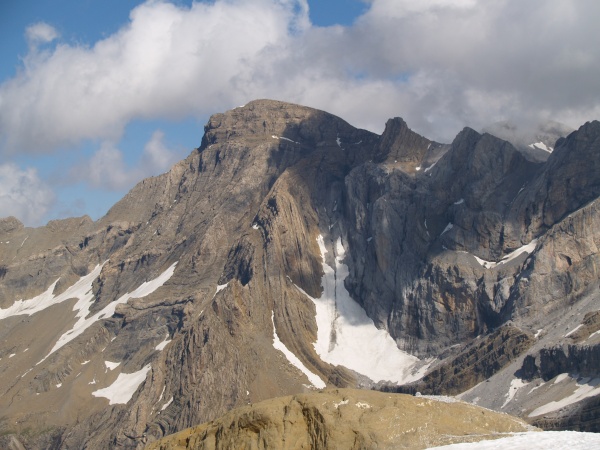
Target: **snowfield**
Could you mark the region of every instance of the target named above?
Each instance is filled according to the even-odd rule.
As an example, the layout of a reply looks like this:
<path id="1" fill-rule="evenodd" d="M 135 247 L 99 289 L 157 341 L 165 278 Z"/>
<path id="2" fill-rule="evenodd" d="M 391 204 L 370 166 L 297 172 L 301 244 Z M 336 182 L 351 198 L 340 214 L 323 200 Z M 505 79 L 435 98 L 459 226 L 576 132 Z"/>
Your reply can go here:
<path id="1" fill-rule="evenodd" d="M 600 434 L 592 433 L 583 433 L 571 431 L 547 431 L 543 432 L 536 432 L 516 433 L 510 437 L 506 437 L 494 440 L 487 440 L 476 442 L 455 444 L 431 448 L 447 450 L 504 450 L 508 449 L 513 450 L 588 450 L 600 448 Z"/>
<path id="2" fill-rule="evenodd" d="M 138 371 L 130 374 L 126 374 L 122 373 L 118 375 L 117 379 L 108 387 L 92 392 L 92 395 L 96 397 L 104 397 L 109 399 L 109 405 L 120 404 L 126 404 L 132 397 L 138 388 L 146 378 L 146 375 L 152 366 L 148 364 Z"/>
<path id="3" fill-rule="evenodd" d="M 18 300 L 8 308 L 4 309 L 0 309 L 0 320 L 9 317 L 19 315 L 31 315 L 52 306 L 74 298 L 79 299 L 74 308 L 85 303 L 92 301 L 93 295 L 91 292 L 93 282 L 99 275 L 104 264 L 99 264 L 87 275 L 79 279 L 76 283 L 61 294 L 55 297 L 53 294 L 55 287 L 59 280 L 58 279 L 43 293 L 29 300 Z"/>
<path id="4" fill-rule="evenodd" d="M 100 311 L 90 317 L 87 317 L 90 309 L 93 303 L 93 296 L 90 292 L 84 297 L 77 302 L 73 309 L 78 311 L 76 316 L 78 319 L 71 329 L 62 335 L 48 354 L 40 363 L 53 353 L 80 335 L 97 321 L 106 318 L 112 317 L 115 311 L 117 305 L 127 303 L 128 300 L 134 298 L 142 298 L 152 293 L 170 279 L 174 272 L 177 262 L 175 262 L 159 276 L 153 280 L 143 283 L 136 289 L 133 292 L 125 294 L 115 301 L 108 304 Z"/>
<path id="5" fill-rule="evenodd" d="M 324 274 L 322 278 L 323 293 L 319 299 L 312 298 L 305 292 L 298 288 L 314 302 L 316 308 L 317 340 L 314 345 L 316 351 L 323 361 L 331 364 L 344 366 L 368 377 L 374 381 L 390 381 L 398 383 L 404 383 L 420 379 L 426 371 L 427 366 L 421 367 L 417 372 L 414 367 L 421 363 L 419 359 L 397 348 L 396 343 L 386 330 L 379 330 L 360 305 L 351 298 L 343 283 L 349 272 L 348 267 L 343 262 L 346 253 L 340 238 L 335 245 L 335 269 L 325 263 L 326 246 L 321 235 L 317 239 L 321 252 Z"/>

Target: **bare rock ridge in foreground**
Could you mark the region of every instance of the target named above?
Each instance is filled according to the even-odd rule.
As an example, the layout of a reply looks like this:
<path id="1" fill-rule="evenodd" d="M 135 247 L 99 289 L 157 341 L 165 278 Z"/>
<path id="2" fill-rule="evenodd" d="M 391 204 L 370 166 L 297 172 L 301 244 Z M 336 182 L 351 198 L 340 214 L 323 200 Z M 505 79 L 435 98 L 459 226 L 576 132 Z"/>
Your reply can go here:
<path id="1" fill-rule="evenodd" d="M 360 387 L 412 393 L 451 394 L 482 406 L 516 415 L 544 427 L 598 431 L 600 320 L 599 315 L 600 175 L 600 122 L 591 122 L 557 141 L 545 162 L 537 162 L 506 141 L 466 128 L 449 144 L 435 143 L 410 130 L 402 119 L 390 119 L 382 136 L 356 128 L 328 113 L 282 102 L 259 100 L 210 118 L 199 148 L 165 174 L 142 181 L 96 223 L 86 217 L 54 221 L 42 228 L 27 228 L 14 218 L 0 219 L 0 444 L 33 448 L 139 448 L 166 435 L 218 418 L 232 409 L 274 397 L 306 393 L 325 387 Z"/>
<path id="2" fill-rule="evenodd" d="M 491 439 L 531 430 L 528 424 L 514 417 L 481 408 L 462 402 L 446 402 L 429 398 L 400 395 L 389 395 L 373 391 L 346 389 L 337 389 L 266 400 L 254 405 L 241 407 L 212 422 L 179 432 L 148 446 L 148 450 L 189 450 L 245 448 L 268 449 L 335 449 L 419 449 L 456 443 Z"/>

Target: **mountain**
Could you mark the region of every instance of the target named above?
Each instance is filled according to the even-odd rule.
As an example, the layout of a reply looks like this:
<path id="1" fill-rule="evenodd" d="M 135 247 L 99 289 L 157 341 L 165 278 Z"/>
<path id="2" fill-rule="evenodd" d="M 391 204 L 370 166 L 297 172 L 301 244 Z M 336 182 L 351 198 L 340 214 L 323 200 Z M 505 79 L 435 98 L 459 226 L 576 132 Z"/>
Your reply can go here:
<path id="1" fill-rule="evenodd" d="M 533 161 L 540 162 L 546 161 L 550 153 L 553 151 L 555 142 L 560 138 L 566 136 L 576 130 L 560 122 L 552 121 L 539 122 L 532 125 L 518 125 L 509 121 L 500 121 L 484 127 L 482 131 L 493 135 L 508 141 L 524 154 L 529 159 Z"/>
<path id="2" fill-rule="evenodd" d="M 209 119 L 200 147 L 166 173 L 140 182 L 98 222 L 85 217 L 50 222 L 45 228 L 26 228 L 15 218 L 0 219 L 0 416 L 1 444 L 34 448 L 139 448 L 164 436 L 215 419 L 237 407 L 275 397 L 308 393 L 325 387 L 368 388 L 398 392 L 457 395 L 478 405 L 521 416 L 533 424 L 552 429 L 598 430 L 600 323 L 599 293 L 600 122 L 591 122 L 556 142 L 546 161 L 537 163 L 507 141 L 466 128 L 449 144 L 436 143 L 413 132 L 401 118 L 389 119 L 382 135 L 360 130 L 326 112 L 271 100 L 258 100 Z"/>

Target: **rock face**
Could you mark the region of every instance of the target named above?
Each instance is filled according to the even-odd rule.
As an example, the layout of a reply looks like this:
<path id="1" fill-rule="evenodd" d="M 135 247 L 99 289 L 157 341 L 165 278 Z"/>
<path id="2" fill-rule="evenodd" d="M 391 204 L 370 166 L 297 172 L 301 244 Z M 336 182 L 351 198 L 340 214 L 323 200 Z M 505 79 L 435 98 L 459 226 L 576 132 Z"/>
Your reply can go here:
<path id="1" fill-rule="evenodd" d="M 380 137 L 324 112 L 280 102 L 260 100 L 210 118 L 199 148 L 165 174 L 142 181 L 96 223 L 86 217 L 55 222 L 32 230 L 11 217 L 0 222 L 0 430 L 12 444 L 33 448 L 139 448 L 168 434 L 220 417 L 231 409 L 272 397 L 297 394 L 323 387 L 385 387 L 411 392 L 418 388 L 440 394 L 451 391 L 481 405 L 525 416 L 549 409 L 548 403 L 571 398 L 582 382 L 591 396 L 600 370 L 585 348 L 600 344 L 596 330 L 600 229 L 600 122 L 588 123 L 557 143 L 546 162 L 535 162 L 504 140 L 465 128 L 450 145 L 433 142 L 410 130 L 402 119 L 391 119 Z M 567 372 L 585 366 L 587 382 L 572 373 L 559 392 L 546 385 L 525 396 L 523 386 L 545 383 L 549 375 L 540 366 L 546 352 L 564 344 L 578 347 L 568 353 L 579 362 L 564 366 Z M 576 424 L 580 413 L 573 409 L 567 417 Z"/>
<path id="2" fill-rule="evenodd" d="M 527 431 L 531 429 L 528 424 L 511 416 L 479 408 L 463 402 L 446 402 L 441 399 L 382 393 L 349 389 L 337 389 L 328 391 L 277 398 L 234 410 L 214 421 L 178 433 L 148 446 L 148 450 L 256 448 L 261 449 L 277 448 L 282 449 L 374 449 L 418 449 L 464 442 L 473 442 L 497 437 L 503 434 Z"/>

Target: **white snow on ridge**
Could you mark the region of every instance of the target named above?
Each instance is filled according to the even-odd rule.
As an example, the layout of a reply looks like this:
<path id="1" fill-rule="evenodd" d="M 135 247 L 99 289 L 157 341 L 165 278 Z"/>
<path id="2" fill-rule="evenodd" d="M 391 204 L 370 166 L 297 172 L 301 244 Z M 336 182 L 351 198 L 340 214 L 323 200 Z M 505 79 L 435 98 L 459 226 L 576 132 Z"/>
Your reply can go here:
<path id="1" fill-rule="evenodd" d="M 533 239 L 530 243 L 523 246 L 515 250 L 509 254 L 503 257 L 500 261 L 496 262 L 492 262 L 481 259 L 474 255 L 472 255 L 477 261 L 480 265 L 487 269 L 494 268 L 498 266 L 509 262 L 515 259 L 519 256 L 524 253 L 531 254 L 535 249 L 537 245 L 538 239 Z"/>
<path id="2" fill-rule="evenodd" d="M 70 299 L 77 298 L 78 300 L 76 306 L 83 303 L 91 301 L 93 295 L 91 292 L 93 282 L 98 276 L 104 264 L 99 264 L 87 275 L 81 278 L 73 285 L 61 294 L 55 297 L 53 294 L 58 279 L 43 293 L 29 300 L 19 300 L 9 307 L 5 309 L 0 309 L 0 320 L 8 317 L 27 314 L 31 315 L 47 308 L 53 305 L 58 304 Z"/>
<path id="3" fill-rule="evenodd" d="M 92 395 L 96 397 L 104 397 L 109 399 L 109 405 L 120 404 L 126 404 L 132 397 L 140 385 L 144 382 L 147 373 L 152 366 L 149 364 L 138 371 L 130 374 L 126 374 L 122 373 L 118 375 L 117 379 L 108 387 L 92 392 Z"/>
<path id="4" fill-rule="evenodd" d="M 558 450 L 589 450 L 595 448 L 600 448 L 600 434 L 590 432 L 586 433 L 571 431 L 544 431 L 540 432 L 532 431 L 531 432 L 517 433 L 511 434 L 507 437 L 498 439 L 484 440 L 478 442 L 462 443 L 430 448 L 430 450 L 499 450 L 512 449 L 545 450 L 549 449 Z"/>
<path id="5" fill-rule="evenodd" d="M 386 380 L 399 383 L 404 383 L 421 378 L 427 367 L 422 367 L 417 373 L 413 373 L 414 366 L 420 362 L 418 358 L 400 350 L 387 331 L 378 329 L 360 305 L 351 298 L 344 285 L 344 280 L 349 275 L 348 267 L 342 262 L 345 256 L 345 251 L 340 238 L 336 244 L 335 270 L 325 263 L 326 248 L 321 234 L 317 240 L 322 255 L 324 275 L 322 279 L 323 292 L 320 298 L 315 299 L 299 289 L 314 302 L 316 308 L 317 340 L 314 345 L 316 351 L 323 361 L 336 365 L 341 365 L 369 377 L 374 381 Z"/>
<path id="6" fill-rule="evenodd" d="M 279 338 L 276 332 L 274 321 L 274 312 L 272 312 L 273 334 L 273 344 L 274 348 L 282 352 L 290 363 L 297 368 L 307 376 L 312 385 L 319 389 L 323 389 L 326 387 L 326 383 L 317 375 L 312 372 L 297 358 L 295 354 L 291 352 Z"/>
<path id="7" fill-rule="evenodd" d="M 538 143 L 529 144 L 529 147 L 533 149 L 540 149 L 550 153 L 554 150 L 552 149 L 554 148 L 546 146 L 543 142 L 536 142 Z"/>
<path id="8" fill-rule="evenodd" d="M 97 321 L 103 318 L 112 317 L 115 311 L 117 305 L 126 303 L 129 299 L 136 298 L 142 298 L 152 293 L 170 279 L 174 272 L 177 262 L 175 262 L 158 277 L 150 281 L 142 283 L 139 287 L 132 292 L 124 294 L 120 298 L 104 307 L 103 309 L 90 317 L 88 317 L 90 308 L 93 302 L 93 296 L 90 291 L 85 297 L 80 299 L 76 304 L 73 309 L 78 311 L 76 316 L 78 319 L 71 329 L 62 335 L 48 354 L 40 363 L 53 353 L 80 335 Z"/>

